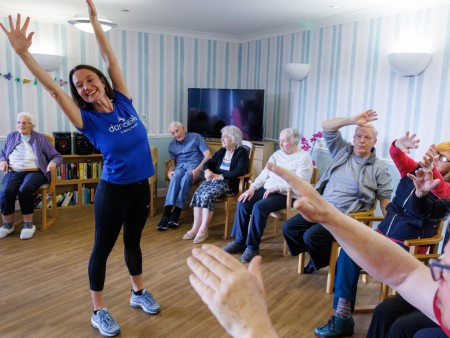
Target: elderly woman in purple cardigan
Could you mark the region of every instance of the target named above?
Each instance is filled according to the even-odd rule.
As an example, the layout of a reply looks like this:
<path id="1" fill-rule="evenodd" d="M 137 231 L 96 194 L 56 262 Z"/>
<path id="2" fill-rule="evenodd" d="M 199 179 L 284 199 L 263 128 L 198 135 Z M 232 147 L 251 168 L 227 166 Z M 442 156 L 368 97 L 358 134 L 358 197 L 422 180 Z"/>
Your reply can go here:
<path id="1" fill-rule="evenodd" d="M 20 235 L 20 239 L 31 239 L 36 229 L 33 223 L 33 215 L 34 207 L 33 194 L 41 185 L 50 181 L 50 172 L 51 168 L 61 164 L 63 160 L 62 156 L 55 149 L 46 136 L 33 130 L 35 126 L 33 115 L 25 112 L 18 113 L 17 123 L 17 131 L 8 134 L 4 147 L 0 154 L 0 170 L 4 171 L 5 175 L 2 182 L 2 187 L 0 193 L 0 208 L 2 215 L 3 225 L 0 229 L 0 238 L 3 238 L 14 232 L 15 228 L 13 224 L 16 197 L 18 197 L 23 218 L 23 227 Z"/>

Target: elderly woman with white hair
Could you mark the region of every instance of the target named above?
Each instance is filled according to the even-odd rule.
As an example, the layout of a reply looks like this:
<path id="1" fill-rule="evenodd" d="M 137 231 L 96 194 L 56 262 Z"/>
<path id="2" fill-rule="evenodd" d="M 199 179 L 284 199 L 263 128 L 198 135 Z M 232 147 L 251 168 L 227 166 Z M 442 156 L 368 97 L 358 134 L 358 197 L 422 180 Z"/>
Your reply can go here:
<path id="1" fill-rule="evenodd" d="M 55 149 L 46 136 L 33 130 L 35 126 L 33 115 L 25 112 L 18 113 L 17 126 L 17 131 L 8 134 L 6 140 L 4 147 L 0 154 L 0 169 L 5 172 L 0 193 L 0 208 L 2 215 L 3 225 L 0 229 L 0 238 L 3 238 L 14 232 L 15 228 L 13 224 L 16 197 L 18 197 L 23 218 L 23 227 L 20 235 L 20 239 L 31 239 L 36 229 L 33 223 L 33 215 L 34 207 L 33 194 L 41 185 L 50 181 L 51 176 L 50 172 L 51 168 L 61 164 L 63 160 L 62 156 Z"/>
<path id="2" fill-rule="evenodd" d="M 240 258 L 241 262 L 250 262 L 252 258 L 259 254 L 259 247 L 262 235 L 266 226 L 268 215 L 273 212 L 286 208 L 286 195 L 287 191 L 290 187 L 281 177 L 265 168 L 251 185 L 248 190 L 239 197 L 232 233 L 235 240 L 227 245 L 224 249 L 227 252 L 232 254 L 244 252 Z M 300 135 L 297 129 L 292 128 L 288 128 L 281 131 L 279 142 L 280 149 L 270 156 L 268 161 L 289 170 L 302 179 L 309 182 L 312 176 L 313 168 L 311 157 L 307 152 L 299 148 Z"/>
<path id="3" fill-rule="evenodd" d="M 242 146 L 242 131 L 232 124 L 221 129 L 221 138 L 222 146 L 204 166 L 205 174 L 205 179 L 194 194 L 190 205 L 194 210 L 194 219 L 192 227 L 182 238 L 184 240 L 193 240 L 196 244 L 204 242 L 208 237 L 208 227 L 214 212 L 216 199 L 227 194 L 232 194 L 238 192 L 239 178 L 247 173 L 249 164 L 249 154 L 246 148 Z"/>

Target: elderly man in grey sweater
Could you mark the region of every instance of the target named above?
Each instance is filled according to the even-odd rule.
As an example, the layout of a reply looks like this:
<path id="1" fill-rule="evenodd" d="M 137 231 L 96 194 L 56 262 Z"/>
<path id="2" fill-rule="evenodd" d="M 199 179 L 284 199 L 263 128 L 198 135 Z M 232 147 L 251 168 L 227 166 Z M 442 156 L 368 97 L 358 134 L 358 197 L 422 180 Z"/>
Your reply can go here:
<path id="1" fill-rule="evenodd" d="M 371 109 L 354 116 L 329 119 L 322 123 L 324 138 L 329 149 L 332 160 L 329 166 L 322 176 L 316 186 L 316 190 L 321 193 L 324 198 L 342 212 L 346 214 L 370 209 L 379 198 L 381 210 L 385 215 L 385 206 L 389 203 L 392 192 L 390 175 L 385 164 L 377 158 L 374 146 L 377 140 L 377 131 L 370 122 L 377 120 L 377 113 Z M 283 225 L 283 233 L 291 254 L 295 256 L 303 252 L 307 251 L 310 257 L 310 261 L 304 269 L 304 273 L 311 273 L 329 264 L 331 245 L 334 239 L 330 232 L 320 224 L 307 221 L 299 214 L 286 221 Z M 343 139 L 339 129 L 351 125 L 356 125 L 353 144 Z"/>

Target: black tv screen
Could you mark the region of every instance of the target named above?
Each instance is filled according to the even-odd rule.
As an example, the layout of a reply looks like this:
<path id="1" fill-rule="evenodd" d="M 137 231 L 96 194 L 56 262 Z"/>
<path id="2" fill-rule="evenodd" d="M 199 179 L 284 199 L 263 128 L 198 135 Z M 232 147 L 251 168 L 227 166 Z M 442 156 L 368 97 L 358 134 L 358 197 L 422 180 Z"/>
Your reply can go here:
<path id="1" fill-rule="evenodd" d="M 220 130 L 227 125 L 234 125 L 240 128 L 243 135 L 243 139 L 251 141 L 262 141 L 264 134 L 263 122 L 264 118 L 264 90 L 260 89 L 224 89 L 202 88 L 188 88 L 188 120 L 187 127 L 189 132 L 197 132 L 205 138 L 221 138 Z"/>

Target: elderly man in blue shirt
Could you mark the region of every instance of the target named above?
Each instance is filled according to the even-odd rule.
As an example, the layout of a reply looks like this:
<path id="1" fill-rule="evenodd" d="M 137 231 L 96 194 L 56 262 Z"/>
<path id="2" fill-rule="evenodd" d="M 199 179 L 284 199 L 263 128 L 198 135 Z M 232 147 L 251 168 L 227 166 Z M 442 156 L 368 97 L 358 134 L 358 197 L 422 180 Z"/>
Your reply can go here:
<path id="1" fill-rule="evenodd" d="M 168 177 L 170 181 L 166 197 L 164 212 L 162 218 L 156 228 L 160 231 L 168 230 L 168 227 L 179 228 L 179 219 L 181 211 L 184 206 L 190 190 L 193 184 L 203 178 L 203 165 L 211 158 L 211 154 L 207 145 L 201 136 L 196 133 L 187 133 L 180 122 L 175 121 L 170 123 L 169 128 L 169 132 L 174 138 L 170 143 L 168 149 L 171 161 L 171 166 L 168 171 Z"/>

